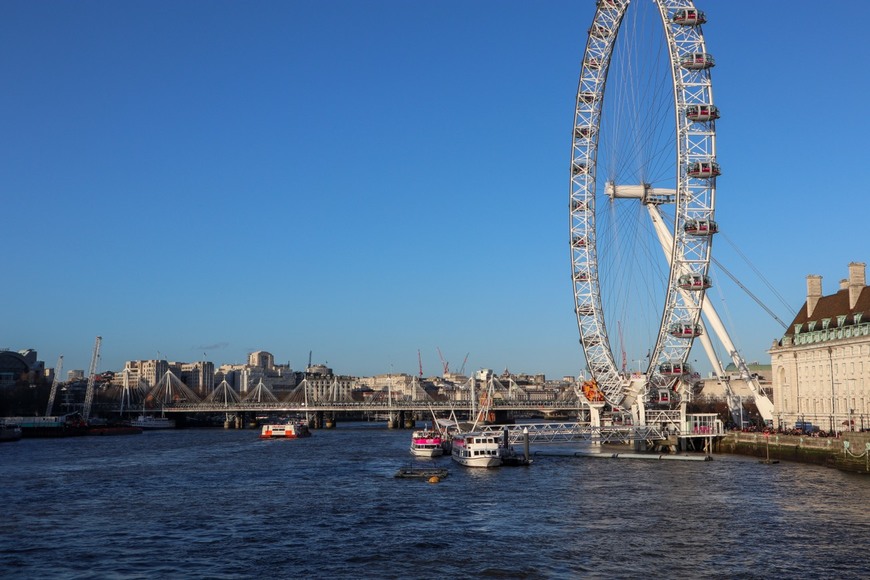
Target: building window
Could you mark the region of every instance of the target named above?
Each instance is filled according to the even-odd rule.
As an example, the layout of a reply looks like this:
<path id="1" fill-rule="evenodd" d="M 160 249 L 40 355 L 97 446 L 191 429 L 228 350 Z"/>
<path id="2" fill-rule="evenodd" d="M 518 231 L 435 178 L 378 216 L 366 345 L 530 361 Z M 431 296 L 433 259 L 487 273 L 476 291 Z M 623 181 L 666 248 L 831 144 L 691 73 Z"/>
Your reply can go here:
<path id="1" fill-rule="evenodd" d="M 831 319 L 829 318 L 826 318 L 822 319 L 822 329 L 824 329 L 824 330 L 828 329 Z"/>
<path id="2" fill-rule="evenodd" d="M 845 315 L 838 315 L 837 318 L 837 323 L 838 327 L 842 327 L 844 324 L 845 320 L 847 316 Z"/>
<path id="3" fill-rule="evenodd" d="M 813 331 L 814 331 L 816 325 L 816 321 L 809 321 L 808 324 L 808 331 L 812 332 Z"/>

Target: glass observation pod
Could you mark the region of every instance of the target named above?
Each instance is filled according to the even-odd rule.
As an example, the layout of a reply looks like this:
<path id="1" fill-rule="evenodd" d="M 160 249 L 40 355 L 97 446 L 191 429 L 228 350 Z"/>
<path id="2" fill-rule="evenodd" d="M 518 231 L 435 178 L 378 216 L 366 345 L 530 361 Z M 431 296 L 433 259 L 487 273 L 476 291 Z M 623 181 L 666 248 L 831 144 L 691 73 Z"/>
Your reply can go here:
<path id="1" fill-rule="evenodd" d="M 581 272 L 576 272 L 575 275 L 575 280 L 582 282 L 586 282 L 590 279 L 589 274 L 588 272 L 583 271 Z"/>
<path id="2" fill-rule="evenodd" d="M 594 310 L 592 305 L 582 305 L 577 308 L 577 314 L 584 316 L 594 315 Z"/>
<path id="3" fill-rule="evenodd" d="M 585 247 L 587 243 L 587 241 L 585 237 L 579 236 L 574 236 L 572 240 L 572 245 L 575 247 Z"/>
<path id="4" fill-rule="evenodd" d="M 716 65 L 712 56 L 706 53 L 690 53 L 683 56 L 680 61 L 680 65 L 684 68 L 690 70 L 701 70 L 710 68 Z"/>
<path id="5" fill-rule="evenodd" d="M 598 70 L 601 68 L 601 64 L 600 59 L 592 57 L 594 58 L 589 58 L 586 62 L 587 69 L 588 68 L 592 70 Z"/>
<path id="6" fill-rule="evenodd" d="M 575 175 L 580 174 L 584 174 L 588 171 L 585 162 L 577 162 L 573 165 L 572 170 Z"/>
<path id="7" fill-rule="evenodd" d="M 587 205 L 586 201 L 582 200 L 574 200 L 572 203 L 572 211 L 586 211 L 587 207 Z"/>
<path id="8" fill-rule="evenodd" d="M 596 93 L 592 92 L 584 92 L 578 94 L 578 101 L 587 104 L 592 104 L 596 101 L 597 97 Z"/>
<path id="9" fill-rule="evenodd" d="M 709 277 L 694 273 L 695 274 L 685 274 L 679 277 L 678 282 L 679 289 L 694 291 L 704 290 L 710 288 L 712 285 L 711 281 Z"/>
<path id="10" fill-rule="evenodd" d="M 672 21 L 677 24 L 684 26 L 696 26 L 706 23 L 706 18 L 704 12 L 701 11 L 694 8 L 686 8 L 682 9 L 678 9 L 672 16 Z"/>
<path id="11" fill-rule="evenodd" d="M 667 362 L 659 365 L 659 374 L 666 376 L 680 376 L 691 372 L 691 367 L 687 364 L 676 362 L 677 363 Z"/>
<path id="12" fill-rule="evenodd" d="M 720 166 L 714 161 L 696 161 L 689 164 L 687 170 L 687 175 L 694 178 L 707 179 L 716 177 L 721 175 Z"/>
<path id="13" fill-rule="evenodd" d="M 706 104 L 687 105 L 686 112 L 686 118 L 694 122 L 706 122 L 720 118 L 719 109 L 714 105 Z"/>
<path id="14" fill-rule="evenodd" d="M 703 333 L 700 324 L 694 324 L 687 322 L 678 322 L 673 324 L 669 328 L 669 334 L 678 338 L 694 338 L 699 336 Z"/>
<path id="15" fill-rule="evenodd" d="M 597 6 L 608 9 L 616 9 L 621 7 L 623 3 L 623 0 L 597 0 L 596 3 Z"/>
<path id="16" fill-rule="evenodd" d="M 716 222 L 712 220 L 702 219 L 699 220 L 691 219 L 686 221 L 683 228 L 685 233 L 695 236 L 709 236 L 718 233 L 718 226 Z"/>
<path id="17" fill-rule="evenodd" d="M 587 139 L 591 137 L 594 133 L 594 129 L 591 127 L 576 127 L 574 131 L 574 137 L 578 139 Z"/>
<path id="18" fill-rule="evenodd" d="M 588 30 L 589 35 L 597 38 L 604 39 L 609 37 L 613 33 L 607 26 L 597 23 Z"/>
<path id="19" fill-rule="evenodd" d="M 596 335 L 597 336 L 591 336 L 586 339 L 585 340 L 585 344 L 588 346 L 597 346 L 601 344 L 601 339 L 600 337 Z"/>

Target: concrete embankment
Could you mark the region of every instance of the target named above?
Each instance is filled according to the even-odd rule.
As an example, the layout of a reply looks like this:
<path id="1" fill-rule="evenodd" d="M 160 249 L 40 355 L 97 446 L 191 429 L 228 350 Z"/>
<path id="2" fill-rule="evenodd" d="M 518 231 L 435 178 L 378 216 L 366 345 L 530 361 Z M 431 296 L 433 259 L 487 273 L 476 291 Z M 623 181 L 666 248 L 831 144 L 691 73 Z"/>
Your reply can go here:
<path id="1" fill-rule="evenodd" d="M 717 445 L 717 452 L 746 455 L 777 460 L 791 461 L 824 465 L 855 473 L 870 473 L 870 433 L 844 432 L 837 438 L 825 438 L 777 434 L 730 432 Z"/>

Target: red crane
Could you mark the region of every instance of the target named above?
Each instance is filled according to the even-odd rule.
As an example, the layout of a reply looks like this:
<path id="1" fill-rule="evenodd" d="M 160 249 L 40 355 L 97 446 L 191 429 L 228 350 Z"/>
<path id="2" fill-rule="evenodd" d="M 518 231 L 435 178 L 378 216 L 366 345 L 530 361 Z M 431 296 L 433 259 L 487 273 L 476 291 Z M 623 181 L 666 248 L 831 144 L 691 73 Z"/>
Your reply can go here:
<path id="1" fill-rule="evenodd" d="M 419 376 L 422 380 L 423 376 L 423 372 L 422 363 L 421 352 L 419 348 L 418 350 L 418 356 L 419 372 Z"/>
<path id="2" fill-rule="evenodd" d="M 449 365 L 448 361 L 445 360 L 440 350 L 440 347 L 436 347 L 436 349 L 439 355 L 439 357 L 441 361 L 443 369 L 443 374 L 445 374 L 449 373 Z"/>

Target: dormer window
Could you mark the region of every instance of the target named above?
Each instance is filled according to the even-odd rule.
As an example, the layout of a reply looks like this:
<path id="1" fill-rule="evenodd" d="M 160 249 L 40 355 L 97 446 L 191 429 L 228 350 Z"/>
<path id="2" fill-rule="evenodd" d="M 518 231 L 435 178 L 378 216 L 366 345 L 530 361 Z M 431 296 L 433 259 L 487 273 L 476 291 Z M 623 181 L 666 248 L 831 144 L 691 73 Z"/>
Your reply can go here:
<path id="1" fill-rule="evenodd" d="M 838 315 L 837 318 L 837 326 L 839 327 L 843 327 L 845 320 L 847 317 L 847 315 Z"/>
<path id="2" fill-rule="evenodd" d="M 822 319 L 822 328 L 823 330 L 827 330 L 830 324 L 831 319 L 829 318 L 826 318 Z"/>
<path id="3" fill-rule="evenodd" d="M 803 326 L 803 324 L 802 324 L 798 323 L 800 324 L 795 324 L 794 329 L 795 329 L 795 333 L 796 335 L 800 333 Z"/>
<path id="4" fill-rule="evenodd" d="M 812 321 L 808 322 L 808 331 L 810 331 L 810 332 L 814 331 L 816 325 L 816 321 Z"/>
<path id="5" fill-rule="evenodd" d="M 858 312 L 853 314 L 853 323 L 857 325 L 858 324 L 860 324 L 862 317 L 863 312 Z"/>

